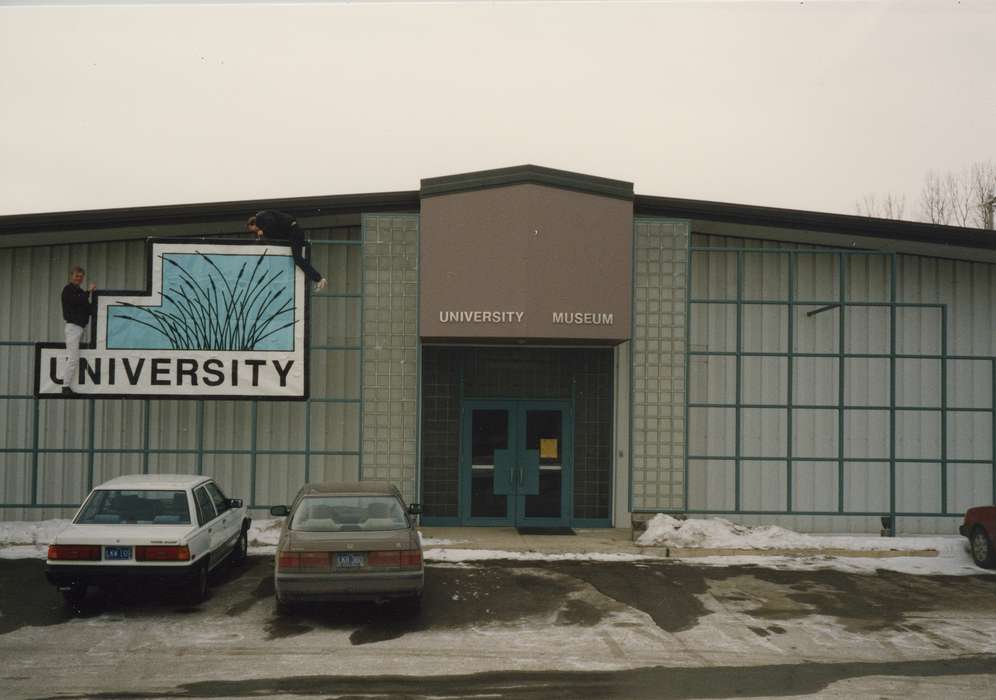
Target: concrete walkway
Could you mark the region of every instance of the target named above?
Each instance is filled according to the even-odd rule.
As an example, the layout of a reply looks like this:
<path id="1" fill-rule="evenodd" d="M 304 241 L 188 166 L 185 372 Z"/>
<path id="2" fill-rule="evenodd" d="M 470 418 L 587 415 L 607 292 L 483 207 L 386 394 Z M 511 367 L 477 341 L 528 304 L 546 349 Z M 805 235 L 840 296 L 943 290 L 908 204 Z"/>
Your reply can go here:
<path id="1" fill-rule="evenodd" d="M 428 540 L 424 546 L 428 549 L 468 549 L 551 554 L 635 554 L 654 558 L 758 555 L 765 556 L 823 556 L 876 558 L 901 557 L 935 557 L 939 555 L 936 549 L 898 550 L 885 549 L 874 551 L 839 548 L 790 548 L 768 549 L 700 548 L 681 548 L 658 546 L 644 547 L 634 543 L 631 529 L 575 529 L 576 535 L 524 535 L 510 527 L 420 527 L 421 534 Z"/>
<path id="2" fill-rule="evenodd" d="M 637 554 L 663 558 L 667 556 L 666 549 L 658 547 L 641 547 L 632 542 L 631 529 L 577 529 L 575 535 L 524 535 L 510 527 L 419 527 L 423 537 L 430 540 L 423 545 L 427 548 L 448 548 L 505 551 L 514 552 L 534 552 L 548 554 L 564 553 L 577 554 L 606 553 Z M 435 544 L 433 540 L 440 541 L 444 544 Z"/>

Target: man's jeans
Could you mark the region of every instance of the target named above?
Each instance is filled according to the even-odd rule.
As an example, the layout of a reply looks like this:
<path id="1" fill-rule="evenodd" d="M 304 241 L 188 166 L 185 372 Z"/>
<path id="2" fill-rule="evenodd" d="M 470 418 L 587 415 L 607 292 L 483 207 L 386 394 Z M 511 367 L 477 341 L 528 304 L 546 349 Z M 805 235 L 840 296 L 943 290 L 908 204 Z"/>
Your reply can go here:
<path id="1" fill-rule="evenodd" d="M 306 275 L 311 282 L 317 282 L 322 279 L 322 275 L 312 266 L 308 260 L 303 257 L 303 242 L 292 242 L 291 246 L 294 262 Z"/>
<path id="2" fill-rule="evenodd" d="M 77 386 L 79 358 L 79 347 L 84 328 L 72 323 L 66 323 L 65 328 L 65 339 L 67 359 L 63 374 L 63 386 L 73 389 Z"/>

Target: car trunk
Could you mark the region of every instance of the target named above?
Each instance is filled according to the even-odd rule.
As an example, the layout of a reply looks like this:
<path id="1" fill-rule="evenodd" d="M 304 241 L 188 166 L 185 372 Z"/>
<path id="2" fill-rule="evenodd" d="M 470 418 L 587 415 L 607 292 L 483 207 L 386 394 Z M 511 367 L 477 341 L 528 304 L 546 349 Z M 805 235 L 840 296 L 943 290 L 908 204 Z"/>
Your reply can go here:
<path id="1" fill-rule="evenodd" d="M 131 545 L 159 545 L 180 544 L 188 534 L 195 529 L 193 525 L 162 525 L 151 524 L 147 525 L 71 525 L 56 536 L 54 543 L 61 544 Z"/>
<path id="2" fill-rule="evenodd" d="M 383 531 L 327 532 L 289 531 L 286 545 L 281 551 L 294 552 L 308 551 L 335 552 L 361 552 L 415 549 L 418 545 L 412 530 L 406 529 Z"/>

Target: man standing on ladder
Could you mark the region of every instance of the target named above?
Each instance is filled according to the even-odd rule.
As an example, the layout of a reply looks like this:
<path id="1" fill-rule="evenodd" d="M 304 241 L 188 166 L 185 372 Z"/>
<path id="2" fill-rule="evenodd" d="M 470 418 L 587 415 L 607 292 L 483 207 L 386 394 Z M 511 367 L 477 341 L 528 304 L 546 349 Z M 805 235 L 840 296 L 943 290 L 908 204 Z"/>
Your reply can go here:
<path id="1" fill-rule="evenodd" d="M 269 238 L 281 240 L 286 240 L 290 242 L 295 263 L 315 285 L 315 291 L 320 291 L 326 287 L 329 282 L 303 256 L 303 249 L 305 241 L 304 234 L 293 215 L 273 210 L 263 210 L 250 217 L 247 223 L 247 229 L 258 238 Z"/>

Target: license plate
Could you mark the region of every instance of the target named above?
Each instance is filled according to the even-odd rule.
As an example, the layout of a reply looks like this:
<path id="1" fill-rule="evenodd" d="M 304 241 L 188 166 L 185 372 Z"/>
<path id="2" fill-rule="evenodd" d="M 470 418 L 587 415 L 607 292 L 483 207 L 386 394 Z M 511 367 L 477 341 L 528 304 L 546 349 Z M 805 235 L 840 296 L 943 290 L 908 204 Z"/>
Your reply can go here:
<path id="1" fill-rule="evenodd" d="M 132 557 L 132 547 L 128 546 L 106 546 L 104 549 L 104 556 L 105 560 L 130 560 Z"/>
<path id="2" fill-rule="evenodd" d="M 355 553 L 337 553 L 335 561 L 337 569 L 360 568 L 365 566 L 366 558 L 365 553 L 361 554 Z"/>

